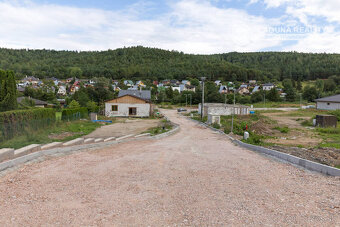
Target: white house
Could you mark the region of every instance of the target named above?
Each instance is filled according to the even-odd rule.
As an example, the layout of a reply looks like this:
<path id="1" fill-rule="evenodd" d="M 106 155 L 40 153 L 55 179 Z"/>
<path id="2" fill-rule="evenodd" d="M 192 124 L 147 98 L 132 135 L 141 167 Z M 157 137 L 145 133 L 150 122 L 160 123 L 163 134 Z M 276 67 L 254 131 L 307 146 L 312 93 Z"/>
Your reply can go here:
<path id="1" fill-rule="evenodd" d="M 181 88 L 179 86 L 176 86 L 172 87 L 173 92 L 174 91 L 178 91 L 180 93 L 181 92 Z"/>
<path id="2" fill-rule="evenodd" d="M 152 112 L 152 105 L 150 101 L 151 97 L 151 92 L 145 90 L 141 91 L 129 90 L 120 90 L 119 93 L 118 98 L 105 102 L 105 115 L 108 117 L 149 117 Z"/>
<path id="3" fill-rule="evenodd" d="M 268 84 L 264 84 L 263 83 L 262 88 L 264 91 L 269 91 L 275 87 L 275 85 L 271 83 L 266 83 Z"/>
<path id="4" fill-rule="evenodd" d="M 219 89 L 219 93 L 223 94 L 227 94 L 228 92 L 228 87 L 224 85 L 221 85 Z"/>
<path id="5" fill-rule="evenodd" d="M 57 93 L 59 95 L 65 96 L 67 94 L 66 87 L 64 86 L 60 86 Z"/>
<path id="6" fill-rule="evenodd" d="M 324 110 L 340 110 L 340 94 L 332 96 L 331 96 L 318 99 L 315 100 L 317 105 L 316 106 L 317 109 Z"/>

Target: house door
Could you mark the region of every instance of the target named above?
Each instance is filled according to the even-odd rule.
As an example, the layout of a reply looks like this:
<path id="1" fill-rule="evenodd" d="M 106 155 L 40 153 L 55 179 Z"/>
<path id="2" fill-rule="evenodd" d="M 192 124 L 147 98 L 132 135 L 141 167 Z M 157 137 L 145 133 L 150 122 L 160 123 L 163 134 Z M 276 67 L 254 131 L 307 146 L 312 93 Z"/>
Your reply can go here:
<path id="1" fill-rule="evenodd" d="M 137 110 L 134 106 L 133 108 L 129 108 L 129 116 L 136 116 L 137 114 Z"/>

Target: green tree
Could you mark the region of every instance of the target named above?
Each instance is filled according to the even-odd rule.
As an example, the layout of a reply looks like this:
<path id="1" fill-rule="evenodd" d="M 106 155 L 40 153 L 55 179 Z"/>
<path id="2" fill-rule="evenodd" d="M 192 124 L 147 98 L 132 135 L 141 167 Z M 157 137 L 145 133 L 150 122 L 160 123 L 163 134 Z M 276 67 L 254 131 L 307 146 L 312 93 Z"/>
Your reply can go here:
<path id="1" fill-rule="evenodd" d="M 88 101 L 86 105 L 87 109 L 88 107 L 89 112 L 98 112 L 99 108 L 97 104 L 95 103 L 97 102 L 92 101 Z"/>
<path id="2" fill-rule="evenodd" d="M 80 108 L 80 104 L 75 100 L 72 100 L 68 107 L 69 109 L 73 109 Z"/>
<path id="3" fill-rule="evenodd" d="M 268 100 L 275 102 L 277 102 L 281 100 L 279 93 L 276 88 L 271 89 L 268 93 L 267 98 L 268 96 Z"/>
<path id="4" fill-rule="evenodd" d="M 70 77 L 75 78 L 81 78 L 83 73 L 80 67 L 72 67 L 69 69 L 69 73 Z"/>
<path id="5" fill-rule="evenodd" d="M 306 86 L 303 91 L 303 97 L 304 99 L 309 101 L 310 102 L 314 101 L 317 97 L 318 99 L 318 93 L 317 89 L 313 86 L 314 87 L 308 86 Z"/>

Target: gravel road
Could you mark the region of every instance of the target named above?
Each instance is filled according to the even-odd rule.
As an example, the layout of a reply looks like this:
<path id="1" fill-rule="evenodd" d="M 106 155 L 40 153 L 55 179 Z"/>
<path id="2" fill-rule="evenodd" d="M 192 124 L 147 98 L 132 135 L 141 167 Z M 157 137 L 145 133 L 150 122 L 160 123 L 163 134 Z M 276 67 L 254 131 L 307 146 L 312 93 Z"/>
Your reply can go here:
<path id="1" fill-rule="evenodd" d="M 55 158 L 25 166 L 0 178 L 0 226 L 224 226 L 228 225 L 239 226 L 340 226 L 340 178 L 329 177 L 305 171 L 284 163 L 279 162 L 233 145 L 223 136 L 201 127 L 183 117 L 178 117 L 175 111 L 167 110 L 166 114 L 172 120 L 181 125 L 181 130 L 176 134 L 160 140 L 148 140 L 117 145 L 94 151 L 84 152 L 62 157 Z"/>

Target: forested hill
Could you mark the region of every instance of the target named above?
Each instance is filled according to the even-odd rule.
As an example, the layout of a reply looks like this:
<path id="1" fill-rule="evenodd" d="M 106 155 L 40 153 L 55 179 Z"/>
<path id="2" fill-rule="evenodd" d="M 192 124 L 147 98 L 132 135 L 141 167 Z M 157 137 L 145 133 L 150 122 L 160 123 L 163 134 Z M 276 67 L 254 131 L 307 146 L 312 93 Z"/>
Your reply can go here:
<path id="1" fill-rule="evenodd" d="M 340 55 L 324 54 L 308 54 L 288 52 L 230 53 L 215 55 L 192 55 L 152 48 L 135 47 L 112 50 L 87 52 L 43 50 L 26 50 L 0 49 L 0 68 L 15 71 L 17 77 L 22 77 L 26 75 L 42 78 L 50 77 L 67 78 L 74 75 L 79 77 L 88 78 L 105 76 L 104 77 L 115 79 L 126 78 L 138 80 L 143 79 L 157 80 L 166 79 L 184 79 L 189 77 L 198 78 L 202 76 L 206 76 L 210 79 L 234 80 L 245 81 L 251 79 L 267 81 L 271 79 L 281 80 L 287 78 L 306 80 L 320 78 L 327 78 L 333 75 L 340 75 Z"/>

